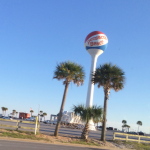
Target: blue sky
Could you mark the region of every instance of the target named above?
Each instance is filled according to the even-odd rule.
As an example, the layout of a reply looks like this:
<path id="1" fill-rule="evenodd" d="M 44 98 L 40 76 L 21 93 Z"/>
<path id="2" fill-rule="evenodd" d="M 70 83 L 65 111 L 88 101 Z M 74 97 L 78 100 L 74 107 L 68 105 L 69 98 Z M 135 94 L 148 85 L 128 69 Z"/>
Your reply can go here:
<path id="1" fill-rule="evenodd" d="M 88 81 L 90 72 L 91 58 L 84 46 L 84 41 L 87 35 L 93 31 L 99 31 L 104 32 L 107 36 L 109 41 L 108 46 L 104 53 L 98 59 L 97 66 L 109 62 L 116 64 L 124 70 L 126 78 L 125 88 L 121 91 L 117 92 L 111 91 L 110 98 L 108 104 L 108 120 L 107 125 L 121 128 L 123 118 L 128 121 L 126 122 L 131 126 L 131 130 L 137 130 L 136 122 L 139 120 L 143 122 L 143 126 L 139 128 L 146 132 L 150 133 L 150 119 L 149 115 L 150 105 L 150 96 L 149 88 L 150 82 L 149 78 L 150 72 L 149 46 L 150 24 L 150 8 L 150 0 L 125 0 L 93 0 L 64 0 L 66 1 L 57 0 L 57 2 L 53 0 L 28 0 L 24 1 L 14 0 L 12 1 L 8 0 L 0 2 L 0 95 L 1 107 L 7 107 L 9 114 L 14 108 L 19 112 L 29 112 L 31 107 L 35 112 L 33 113 L 37 115 L 38 109 L 42 110 L 48 114 L 47 118 L 52 114 L 58 113 L 64 90 L 62 82 L 52 78 L 56 65 L 61 62 L 69 60 L 78 63 L 84 67 L 86 78 L 83 86 L 78 87 L 72 83 L 69 88 L 65 108 L 66 111 L 71 111 L 73 104 L 85 104 L 88 86 Z M 103 89 L 98 89 L 95 85 L 94 98 L 94 104 L 103 106 L 103 100 L 104 98 Z"/>

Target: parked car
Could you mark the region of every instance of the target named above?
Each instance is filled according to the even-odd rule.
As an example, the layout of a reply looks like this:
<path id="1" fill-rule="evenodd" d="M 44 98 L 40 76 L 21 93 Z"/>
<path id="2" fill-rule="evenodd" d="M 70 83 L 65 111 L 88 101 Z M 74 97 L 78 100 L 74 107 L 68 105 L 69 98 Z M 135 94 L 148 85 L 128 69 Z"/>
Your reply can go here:
<path id="1" fill-rule="evenodd" d="M 129 132 L 126 132 L 129 134 L 138 135 L 138 133 L 133 131 Z"/>
<path id="2" fill-rule="evenodd" d="M 57 121 L 51 121 L 50 124 L 56 125 L 57 123 Z"/>
<path id="3" fill-rule="evenodd" d="M 144 137 L 145 133 L 141 132 L 138 132 L 138 135 L 143 135 Z"/>
<path id="4" fill-rule="evenodd" d="M 35 121 L 35 118 L 33 117 L 29 117 L 31 118 L 27 118 L 24 120 L 29 121 Z"/>
<path id="5" fill-rule="evenodd" d="M 102 128 L 102 126 L 96 126 L 97 129 Z"/>
<path id="6" fill-rule="evenodd" d="M 1 119 L 5 119 L 14 120 L 12 118 L 8 117 L 4 117 Z"/>
<path id="7" fill-rule="evenodd" d="M 51 120 L 46 120 L 44 121 L 43 122 L 43 123 L 48 124 L 52 123 L 49 121 Z"/>
<path id="8" fill-rule="evenodd" d="M 105 129 L 109 130 L 113 130 L 113 127 L 108 127 Z"/>

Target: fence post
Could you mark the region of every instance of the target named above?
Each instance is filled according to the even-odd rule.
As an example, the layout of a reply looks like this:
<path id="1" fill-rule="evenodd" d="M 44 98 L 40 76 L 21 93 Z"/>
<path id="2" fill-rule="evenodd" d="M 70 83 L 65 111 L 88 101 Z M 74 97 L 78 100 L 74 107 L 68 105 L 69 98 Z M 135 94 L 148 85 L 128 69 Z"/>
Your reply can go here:
<path id="1" fill-rule="evenodd" d="M 113 134 L 113 140 L 115 140 L 115 131 Z"/>
<path id="2" fill-rule="evenodd" d="M 19 121 L 18 120 L 16 126 L 17 126 L 16 130 L 18 131 L 19 127 Z"/>
<path id="3" fill-rule="evenodd" d="M 140 143 L 140 135 L 138 138 L 138 143 Z"/>
<path id="4" fill-rule="evenodd" d="M 38 118 L 39 117 L 36 117 L 35 130 L 35 136 L 37 131 Z"/>
<path id="5" fill-rule="evenodd" d="M 128 140 L 128 135 L 126 133 L 126 143 Z"/>
<path id="6" fill-rule="evenodd" d="M 40 128 L 40 123 L 38 121 L 37 127 L 38 133 Z"/>

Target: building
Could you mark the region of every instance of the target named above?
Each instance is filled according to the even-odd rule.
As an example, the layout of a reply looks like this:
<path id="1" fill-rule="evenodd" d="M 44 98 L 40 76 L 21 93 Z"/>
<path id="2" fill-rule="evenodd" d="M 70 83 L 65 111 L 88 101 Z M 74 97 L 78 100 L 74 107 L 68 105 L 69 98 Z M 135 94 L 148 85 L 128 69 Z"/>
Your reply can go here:
<path id="1" fill-rule="evenodd" d="M 29 113 L 19 112 L 19 119 L 23 119 L 30 118 L 30 114 Z"/>
<path id="2" fill-rule="evenodd" d="M 82 122 L 80 116 L 76 116 L 73 112 L 64 111 L 61 119 L 62 122 L 71 123 L 82 124 Z M 59 116 L 55 115 L 52 114 L 50 117 L 50 121 L 54 121 L 57 122 L 57 117 Z"/>

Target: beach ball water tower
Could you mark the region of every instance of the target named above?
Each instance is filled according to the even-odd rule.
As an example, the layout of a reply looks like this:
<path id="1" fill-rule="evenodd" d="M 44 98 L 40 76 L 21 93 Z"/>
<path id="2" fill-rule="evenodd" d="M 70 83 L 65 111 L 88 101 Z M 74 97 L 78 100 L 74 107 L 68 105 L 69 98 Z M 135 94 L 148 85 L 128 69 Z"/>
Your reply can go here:
<path id="1" fill-rule="evenodd" d="M 106 48 L 107 48 L 108 40 L 107 36 L 103 33 L 99 31 L 94 31 L 90 33 L 89 33 L 86 38 L 85 41 L 85 47 L 87 51 L 88 51 L 92 58 L 90 74 L 89 81 L 87 96 L 86 103 L 86 107 L 92 107 L 93 103 L 94 86 L 94 85 L 91 80 L 92 80 L 92 73 L 95 72 L 96 68 L 96 65 L 98 57 L 99 56 L 103 53 Z"/>

